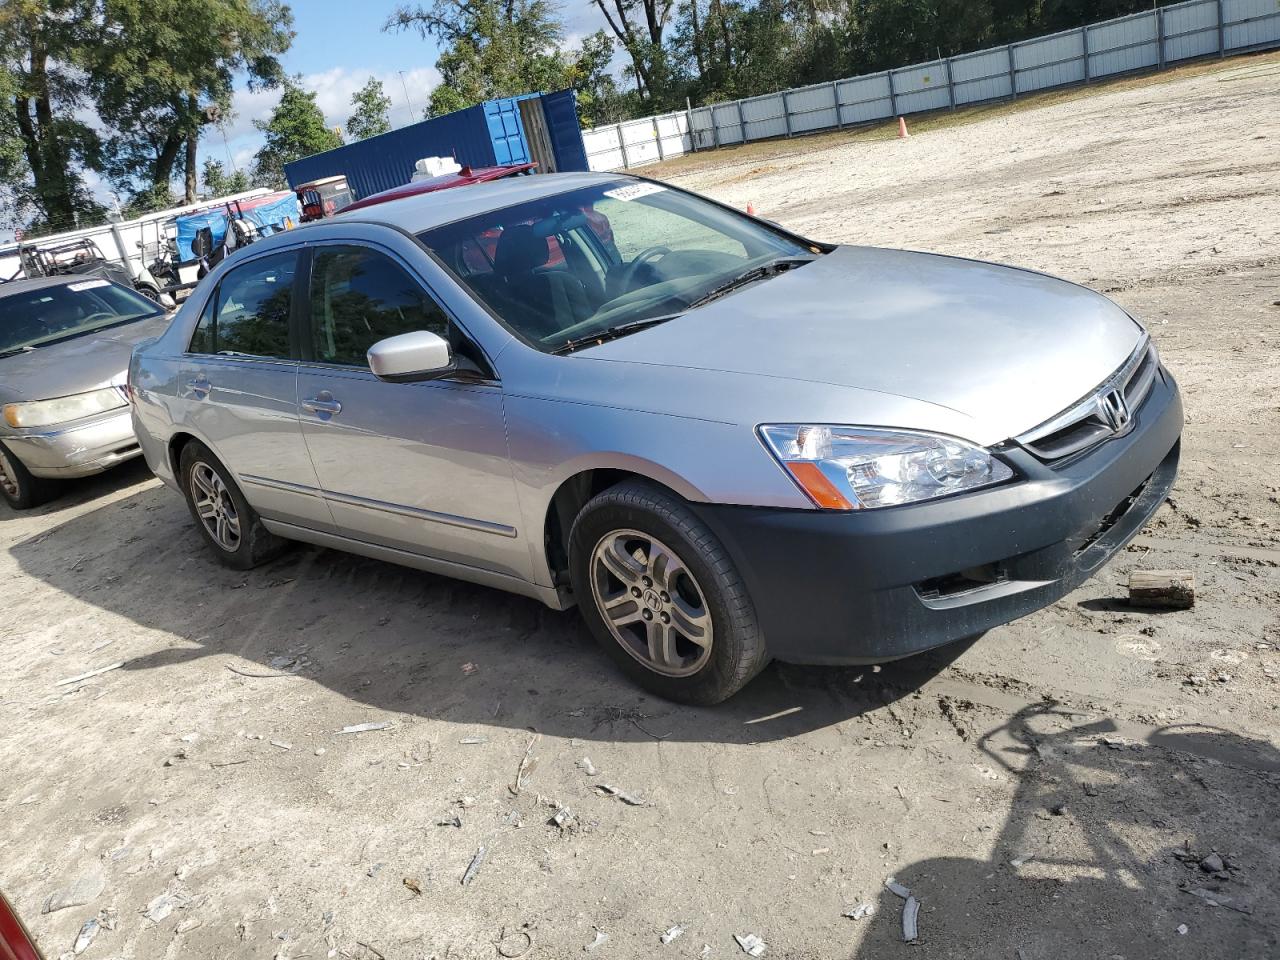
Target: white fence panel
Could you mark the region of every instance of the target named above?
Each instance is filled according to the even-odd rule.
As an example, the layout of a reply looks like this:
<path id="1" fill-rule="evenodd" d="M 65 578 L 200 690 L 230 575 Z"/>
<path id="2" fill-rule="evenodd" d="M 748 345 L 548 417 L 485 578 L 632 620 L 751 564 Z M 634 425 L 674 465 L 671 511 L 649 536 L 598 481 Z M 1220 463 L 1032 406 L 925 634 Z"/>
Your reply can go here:
<path id="1" fill-rule="evenodd" d="M 1224 0 L 1225 44 L 1228 49 L 1238 49 L 1275 43 L 1280 39 L 1280 4 L 1273 0 Z"/>
<path id="2" fill-rule="evenodd" d="M 781 93 L 738 101 L 742 108 L 746 129 L 746 140 L 756 140 L 788 135 L 783 95 Z"/>
<path id="3" fill-rule="evenodd" d="M 947 80 L 947 65 L 943 60 L 891 71 L 897 109 L 898 114 L 948 108 L 951 104 Z"/>
<path id="4" fill-rule="evenodd" d="M 1218 0 L 1198 0 L 1198 2 L 1187 3 L 1166 7 L 1163 11 L 1164 60 L 1169 62 L 1207 55 L 1218 52 Z"/>
<path id="5" fill-rule="evenodd" d="M 956 105 L 1010 97 L 1013 93 L 1009 71 L 1009 60 L 1007 48 L 1002 47 L 995 50 L 983 51 L 952 58 L 950 65 Z"/>
<path id="6" fill-rule="evenodd" d="M 837 81 L 841 120 L 845 124 L 855 124 L 888 117 L 893 115 L 892 101 L 888 73 Z"/>
<path id="7" fill-rule="evenodd" d="M 1014 44 L 865 76 L 844 79 L 663 116 L 647 118 L 583 133 L 591 170 L 648 163 L 684 152 L 864 123 L 904 114 L 1007 98 L 1022 93 L 1058 87 L 1233 50 L 1280 46 L 1280 0 L 1191 0 L 1181 3 Z"/>
<path id="8" fill-rule="evenodd" d="M 1093 26 L 1089 29 L 1090 72 L 1093 77 L 1129 72 L 1155 66 L 1159 63 L 1159 52 L 1156 40 L 1157 19 L 1152 13 L 1143 13 Z"/>
<path id="9" fill-rule="evenodd" d="M 827 83 L 788 91 L 786 95 L 787 104 L 791 117 L 791 130 L 793 134 L 836 127 L 841 124 L 837 115 L 835 90 L 832 84 Z"/>
<path id="10" fill-rule="evenodd" d="M 1084 38 L 1079 29 L 1013 45 L 1013 57 L 1015 69 L 1017 73 L 1016 82 L 1018 92 L 1028 92 L 1081 82 L 1086 79 L 1083 60 L 1084 50 Z"/>

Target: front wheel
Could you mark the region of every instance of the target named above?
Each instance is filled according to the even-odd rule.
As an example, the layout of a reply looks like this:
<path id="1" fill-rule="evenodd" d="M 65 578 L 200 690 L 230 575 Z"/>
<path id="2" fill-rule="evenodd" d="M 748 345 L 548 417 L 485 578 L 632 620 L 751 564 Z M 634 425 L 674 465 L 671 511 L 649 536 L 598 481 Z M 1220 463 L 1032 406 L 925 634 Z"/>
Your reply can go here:
<path id="1" fill-rule="evenodd" d="M 581 612 L 593 634 L 618 665 L 643 687 L 668 700 L 707 706 L 723 701 L 738 691 L 766 665 L 769 659 L 746 588 L 722 545 L 682 501 L 653 485 L 630 480 L 605 491 L 582 507 L 570 534 L 570 573 Z"/>
<path id="2" fill-rule="evenodd" d="M 0 444 L 0 496 L 15 510 L 24 510 L 40 505 L 53 496 L 53 481 L 33 476 L 19 459 L 2 444 Z"/>

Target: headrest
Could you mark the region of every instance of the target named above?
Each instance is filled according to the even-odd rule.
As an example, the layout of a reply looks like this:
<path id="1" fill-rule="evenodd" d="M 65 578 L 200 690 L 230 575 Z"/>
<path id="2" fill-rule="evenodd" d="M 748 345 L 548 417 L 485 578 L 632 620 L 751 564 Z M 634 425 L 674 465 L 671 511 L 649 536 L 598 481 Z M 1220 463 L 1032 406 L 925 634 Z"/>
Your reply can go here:
<path id="1" fill-rule="evenodd" d="M 549 258 L 547 238 L 538 234 L 530 224 L 519 224 L 506 227 L 500 235 L 495 252 L 495 270 L 502 275 L 529 272 L 545 264 Z"/>

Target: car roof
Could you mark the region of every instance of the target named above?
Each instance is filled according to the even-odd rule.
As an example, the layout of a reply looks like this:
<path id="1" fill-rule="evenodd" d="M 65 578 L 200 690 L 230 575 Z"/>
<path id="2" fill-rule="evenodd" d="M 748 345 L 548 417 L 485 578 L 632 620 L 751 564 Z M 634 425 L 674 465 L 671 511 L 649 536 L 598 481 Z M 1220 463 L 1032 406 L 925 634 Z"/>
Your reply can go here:
<path id="1" fill-rule="evenodd" d="M 0 298 L 16 295 L 35 290 L 91 280 L 106 279 L 88 275 L 74 275 L 60 274 L 54 276 L 35 278 L 27 278 L 0 283 Z"/>
<path id="2" fill-rule="evenodd" d="M 585 187 L 614 182 L 627 177 L 613 173 L 552 173 L 514 177 L 472 184 L 465 187 L 434 191 L 387 201 L 358 210 L 340 213 L 329 222 L 345 220 L 387 224 L 412 233 L 416 233 L 473 216 Z"/>

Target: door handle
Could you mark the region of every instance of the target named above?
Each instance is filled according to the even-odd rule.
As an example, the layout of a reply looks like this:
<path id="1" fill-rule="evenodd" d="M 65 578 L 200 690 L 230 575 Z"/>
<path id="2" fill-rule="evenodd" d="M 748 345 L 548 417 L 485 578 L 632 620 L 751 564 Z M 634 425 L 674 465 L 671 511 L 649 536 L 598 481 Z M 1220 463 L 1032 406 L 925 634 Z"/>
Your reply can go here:
<path id="1" fill-rule="evenodd" d="M 342 404 L 333 398 L 329 391 L 321 391 L 318 395 L 301 401 L 302 408 L 309 413 L 313 413 L 322 419 L 326 419 L 341 412 Z"/>
<path id="2" fill-rule="evenodd" d="M 210 382 L 203 374 L 188 381 L 187 385 L 197 399 L 204 399 L 209 395 L 212 386 Z"/>

